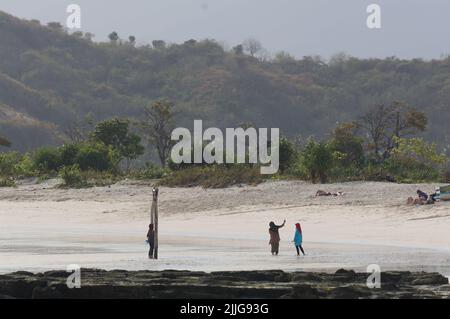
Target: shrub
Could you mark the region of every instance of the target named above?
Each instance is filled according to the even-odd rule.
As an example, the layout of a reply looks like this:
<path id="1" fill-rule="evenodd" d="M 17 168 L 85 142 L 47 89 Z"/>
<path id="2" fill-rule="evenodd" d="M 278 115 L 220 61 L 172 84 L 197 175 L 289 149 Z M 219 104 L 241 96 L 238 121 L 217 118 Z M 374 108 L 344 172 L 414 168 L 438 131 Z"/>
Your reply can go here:
<path id="1" fill-rule="evenodd" d="M 82 171 L 82 174 L 89 186 L 108 186 L 118 182 L 122 177 L 114 172 L 108 171 L 101 171 L 90 170 L 86 171 Z"/>
<path id="2" fill-rule="evenodd" d="M 328 173 L 334 164 L 334 158 L 333 153 L 327 144 L 323 142 L 318 143 L 312 140 L 310 140 L 303 150 L 301 154 L 301 159 L 302 163 L 308 172 L 310 179 L 315 182 L 319 179 L 321 183 L 326 183 L 328 179 Z"/>
<path id="3" fill-rule="evenodd" d="M 22 156 L 17 152 L 10 152 L 6 153 L 0 153 L 0 176 L 14 176 L 15 174 L 15 168 L 18 163 L 20 163 Z"/>
<path id="4" fill-rule="evenodd" d="M 65 144 L 58 149 L 60 153 L 61 161 L 62 165 L 67 166 L 71 166 L 76 164 L 76 159 L 80 149 L 80 146 L 77 144 Z"/>
<path id="5" fill-rule="evenodd" d="M 20 162 L 16 164 L 14 168 L 15 176 L 18 177 L 31 177 L 36 175 L 36 172 L 34 168 L 34 164 L 29 154 L 24 154 L 26 155 L 22 156 Z"/>
<path id="6" fill-rule="evenodd" d="M 281 173 L 285 173 L 294 163 L 298 156 L 297 151 L 295 148 L 294 144 L 287 139 L 285 138 L 281 138 L 280 140 L 279 153 L 279 161 L 280 165 L 279 168 L 281 172 Z"/>
<path id="7" fill-rule="evenodd" d="M 395 140 L 396 146 L 392 152 L 391 156 L 384 164 L 384 170 L 395 177 L 397 181 L 409 183 L 437 181 L 440 180 L 441 174 L 441 168 L 449 161 L 445 154 L 438 153 L 436 145 L 427 143 L 421 139 L 415 138 L 407 139 L 401 138 Z"/>
<path id="8" fill-rule="evenodd" d="M 10 178 L 0 178 L 0 188 L 3 187 L 13 187 L 15 186 L 15 182 L 14 179 Z"/>
<path id="9" fill-rule="evenodd" d="M 329 145 L 332 151 L 340 154 L 338 164 L 344 168 L 357 167 L 361 168 L 365 161 L 364 151 L 363 144 L 363 139 L 356 135 L 358 127 L 356 123 L 342 123 L 335 128 L 332 139 L 330 140 Z"/>
<path id="10" fill-rule="evenodd" d="M 87 182 L 82 173 L 78 165 L 74 165 L 72 166 L 66 166 L 61 169 L 59 173 L 60 178 L 62 178 L 64 187 L 71 187 L 78 188 L 87 186 Z"/>
<path id="11" fill-rule="evenodd" d="M 44 147 L 36 150 L 33 154 L 32 159 L 34 167 L 40 172 L 45 173 L 56 171 L 62 166 L 60 154 L 57 148 L 48 147 Z"/>
<path id="12" fill-rule="evenodd" d="M 264 181 L 267 176 L 260 174 L 260 168 L 256 166 L 236 165 L 229 167 L 214 165 L 199 167 L 195 167 L 173 172 L 161 180 L 161 185 L 172 187 L 190 187 L 201 186 L 205 188 L 223 188 L 235 185 L 245 184 L 256 185 Z"/>
<path id="13" fill-rule="evenodd" d="M 139 179 L 159 179 L 161 178 L 167 174 L 167 170 L 160 167 L 152 163 L 146 163 L 146 167 L 135 174 L 135 177 Z"/>
<path id="14" fill-rule="evenodd" d="M 90 169 L 100 171 L 104 171 L 115 168 L 116 164 L 114 153 L 111 148 L 108 147 L 102 143 L 87 143 L 81 145 L 75 161 L 79 166 L 81 170 L 88 170 Z"/>

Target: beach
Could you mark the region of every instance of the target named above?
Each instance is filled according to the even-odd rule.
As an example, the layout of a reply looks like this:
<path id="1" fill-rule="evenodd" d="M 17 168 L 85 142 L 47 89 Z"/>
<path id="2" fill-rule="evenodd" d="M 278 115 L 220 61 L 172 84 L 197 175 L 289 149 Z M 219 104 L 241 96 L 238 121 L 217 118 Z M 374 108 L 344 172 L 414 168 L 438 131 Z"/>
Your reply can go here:
<path id="1" fill-rule="evenodd" d="M 255 186 L 239 186 L 223 189 L 179 188 L 160 188 L 159 204 L 160 222 L 160 260 L 147 259 L 148 245 L 144 242 L 149 220 L 152 184 L 135 181 L 123 181 L 115 185 L 82 189 L 62 189 L 58 187 L 59 180 L 51 180 L 39 183 L 30 180 L 21 182 L 17 187 L 0 189 L 0 274 L 21 270 L 36 272 L 65 268 L 72 263 L 84 268 L 139 270 L 159 270 L 172 269 L 198 271 L 223 271 L 279 269 L 286 271 L 316 271 L 333 272 L 341 268 L 363 271 L 371 264 L 378 264 L 382 270 L 423 271 L 437 272 L 450 277 L 450 234 L 448 230 L 450 219 L 450 203 L 422 206 L 406 206 L 406 198 L 414 195 L 418 188 L 430 193 L 437 185 L 403 185 L 392 183 L 364 182 L 318 185 L 296 181 L 271 181 Z M 281 230 L 280 256 L 271 256 L 268 241 L 268 221 L 281 224 L 285 218 L 288 224 Z M 302 224 L 306 256 L 297 257 L 292 242 L 296 221 Z M 344 196 L 314 197 L 318 189 L 333 192 L 342 191 Z"/>

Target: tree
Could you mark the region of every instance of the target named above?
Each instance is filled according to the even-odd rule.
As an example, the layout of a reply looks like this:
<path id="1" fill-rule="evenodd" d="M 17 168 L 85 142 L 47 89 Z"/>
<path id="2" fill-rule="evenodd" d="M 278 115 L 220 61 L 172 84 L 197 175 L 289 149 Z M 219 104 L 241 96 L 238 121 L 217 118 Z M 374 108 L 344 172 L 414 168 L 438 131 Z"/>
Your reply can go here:
<path id="1" fill-rule="evenodd" d="M 197 43 L 198 42 L 194 39 L 191 39 L 184 42 L 185 47 L 186 46 L 189 46 L 194 47 Z"/>
<path id="2" fill-rule="evenodd" d="M 130 37 L 129 35 L 129 43 L 133 46 L 135 46 L 136 42 L 136 37 L 131 35 Z"/>
<path id="3" fill-rule="evenodd" d="M 248 38 L 250 39 L 245 40 L 243 44 L 244 49 L 253 57 L 260 52 L 263 48 L 261 43 L 257 40 L 253 38 Z"/>
<path id="4" fill-rule="evenodd" d="M 158 156 L 162 166 L 165 167 L 167 163 L 172 145 L 171 136 L 172 131 L 173 105 L 170 101 L 160 100 L 155 102 L 150 106 L 145 107 L 144 114 L 145 119 L 140 124 L 143 133 L 148 139 L 149 143 L 156 146 Z"/>
<path id="5" fill-rule="evenodd" d="M 240 44 L 234 47 L 233 48 L 234 53 L 237 55 L 243 55 L 244 51 L 243 45 Z"/>
<path id="6" fill-rule="evenodd" d="M 363 139 L 357 136 L 358 124 L 353 122 L 339 124 L 335 129 L 330 143 L 331 149 L 335 152 L 339 152 L 342 156 L 340 162 L 343 166 L 348 167 L 354 165 L 358 167 L 362 165 L 364 161 Z"/>
<path id="7" fill-rule="evenodd" d="M 289 169 L 294 162 L 297 157 L 297 151 L 295 148 L 294 144 L 291 142 L 286 138 L 281 138 L 280 140 L 279 151 L 279 159 L 280 167 L 279 165 L 280 170 L 282 173 Z"/>
<path id="8" fill-rule="evenodd" d="M 166 45 L 165 41 L 161 40 L 155 40 L 151 42 L 153 43 L 152 44 L 155 49 L 163 49 L 167 46 Z"/>
<path id="9" fill-rule="evenodd" d="M 85 143 L 81 144 L 76 157 L 75 161 L 76 165 L 79 165 L 80 169 L 84 171 L 85 170 L 106 171 L 115 168 L 117 163 L 116 157 L 116 153 L 111 146 L 108 146 L 101 142 L 97 141 L 92 141 Z"/>
<path id="10" fill-rule="evenodd" d="M 111 35 L 110 33 L 108 37 L 112 44 L 113 42 L 114 44 L 117 43 L 117 42 L 119 39 L 118 33 L 114 31 L 113 33 L 112 31 Z"/>
<path id="11" fill-rule="evenodd" d="M 389 159 L 385 162 L 385 167 L 389 173 L 395 176 L 398 181 L 403 181 L 410 182 L 417 181 L 421 182 L 430 181 L 437 181 L 440 176 L 440 169 L 445 167 L 445 165 L 449 162 L 449 158 L 445 154 L 438 151 L 436 144 L 426 142 L 422 139 L 418 138 L 399 138 L 395 137 L 395 146 Z"/>
<path id="12" fill-rule="evenodd" d="M 138 136 L 129 132 L 129 121 L 115 118 L 115 119 L 103 121 L 97 124 L 93 133 L 92 134 L 93 139 L 113 148 L 121 158 L 125 158 L 127 162 L 126 168 L 128 172 L 132 160 L 133 160 L 144 153 L 144 148 L 140 143 L 142 139 Z"/>
<path id="13" fill-rule="evenodd" d="M 57 22 L 50 22 L 47 24 L 47 28 L 48 27 L 55 30 L 62 31 L 63 29 L 63 27 L 61 23 Z"/>
<path id="14" fill-rule="evenodd" d="M 43 148 L 36 149 L 33 154 L 32 157 L 34 167 L 41 172 L 47 172 L 56 171 L 62 166 L 60 153 L 56 148 L 48 147 L 41 147 Z"/>
<path id="15" fill-rule="evenodd" d="M 380 163 L 390 157 L 392 151 L 396 145 L 394 137 L 401 138 L 413 135 L 425 131 L 427 124 L 427 117 L 424 113 L 411 108 L 400 102 L 395 102 L 388 106 L 381 104 L 372 107 L 360 118 L 359 125 L 366 130 L 371 140 L 369 146 L 373 149 L 376 160 Z"/>
<path id="16" fill-rule="evenodd" d="M 317 143 L 313 140 L 310 140 L 301 154 L 301 159 L 310 176 L 311 180 L 315 183 L 318 177 L 321 183 L 326 183 L 328 178 L 327 174 L 329 170 L 333 167 L 334 161 L 333 154 L 329 147 L 326 143 L 322 142 Z"/>

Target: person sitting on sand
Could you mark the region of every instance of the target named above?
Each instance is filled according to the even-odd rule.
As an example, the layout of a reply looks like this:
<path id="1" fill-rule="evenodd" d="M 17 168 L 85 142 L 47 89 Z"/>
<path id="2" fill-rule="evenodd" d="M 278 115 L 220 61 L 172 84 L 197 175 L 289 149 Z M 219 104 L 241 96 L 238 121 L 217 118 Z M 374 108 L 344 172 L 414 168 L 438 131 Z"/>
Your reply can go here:
<path id="1" fill-rule="evenodd" d="M 153 259 L 154 247 L 154 241 L 155 237 L 154 226 L 155 225 L 151 224 L 149 225 L 149 229 L 147 233 L 147 241 L 149 245 L 149 251 L 148 255 L 149 259 Z"/>
<path id="2" fill-rule="evenodd" d="M 428 194 L 420 190 L 417 190 L 417 194 L 418 196 L 417 198 L 409 197 L 407 200 L 407 204 L 410 205 L 420 205 L 433 204 L 436 202 L 436 198 L 437 194 L 436 193 L 429 196 Z"/>
<path id="3" fill-rule="evenodd" d="M 271 251 L 272 255 L 278 255 L 279 251 L 279 244 L 280 240 L 279 229 L 285 226 L 286 220 L 284 220 L 283 224 L 278 226 L 272 220 L 269 224 L 269 229 L 270 239 L 269 243 L 271 246 Z"/>
<path id="4" fill-rule="evenodd" d="M 298 223 L 294 225 L 296 226 L 296 227 L 294 239 L 293 241 L 295 245 L 298 257 L 299 255 L 300 257 L 300 251 L 305 255 L 302 245 L 303 238 L 302 231 L 300 223 Z"/>
<path id="5" fill-rule="evenodd" d="M 427 202 L 429 196 L 428 195 L 428 194 L 420 190 L 417 190 L 417 192 L 419 199 L 424 200 L 422 201 Z"/>

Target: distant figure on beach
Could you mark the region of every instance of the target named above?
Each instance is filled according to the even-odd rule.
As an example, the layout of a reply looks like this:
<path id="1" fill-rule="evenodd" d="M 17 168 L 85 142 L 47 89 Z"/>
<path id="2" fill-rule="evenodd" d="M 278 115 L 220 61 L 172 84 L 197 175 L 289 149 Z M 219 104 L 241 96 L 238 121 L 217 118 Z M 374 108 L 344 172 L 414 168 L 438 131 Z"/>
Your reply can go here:
<path id="1" fill-rule="evenodd" d="M 345 193 L 338 191 L 340 192 L 333 192 L 335 193 L 327 192 L 322 190 L 318 190 L 316 193 L 316 197 L 327 196 L 343 196 L 344 194 Z"/>
<path id="2" fill-rule="evenodd" d="M 410 205 L 419 205 L 434 204 L 436 201 L 437 194 L 435 193 L 429 196 L 428 194 L 420 190 L 417 190 L 417 193 L 418 197 L 414 199 L 415 198 L 409 197 L 407 200 L 407 204 Z"/>
<path id="3" fill-rule="evenodd" d="M 299 255 L 300 257 L 300 251 L 305 255 L 302 245 L 303 238 L 302 231 L 300 223 L 298 223 L 294 225 L 296 226 L 296 227 L 294 239 L 293 241 L 295 245 L 298 257 Z"/>
<path id="4" fill-rule="evenodd" d="M 155 237 L 154 226 L 155 225 L 151 224 L 149 225 L 149 229 L 147 233 L 147 241 L 149 245 L 149 250 L 148 257 L 151 259 L 153 259 L 154 251 L 154 241 Z"/>
<path id="5" fill-rule="evenodd" d="M 420 190 L 417 190 L 417 192 L 419 199 L 423 200 L 425 202 L 427 201 L 429 196 L 428 195 L 428 194 Z"/>
<path id="6" fill-rule="evenodd" d="M 278 255 L 279 251 L 279 244 L 280 240 L 279 229 L 285 226 L 286 221 L 284 220 L 283 224 L 278 226 L 272 220 L 269 224 L 269 229 L 270 239 L 269 243 L 271 246 L 271 251 L 272 255 Z"/>

